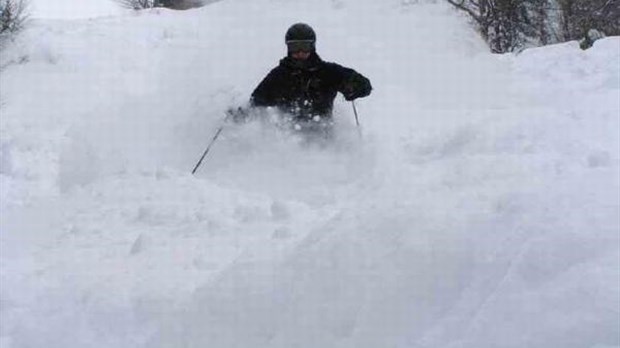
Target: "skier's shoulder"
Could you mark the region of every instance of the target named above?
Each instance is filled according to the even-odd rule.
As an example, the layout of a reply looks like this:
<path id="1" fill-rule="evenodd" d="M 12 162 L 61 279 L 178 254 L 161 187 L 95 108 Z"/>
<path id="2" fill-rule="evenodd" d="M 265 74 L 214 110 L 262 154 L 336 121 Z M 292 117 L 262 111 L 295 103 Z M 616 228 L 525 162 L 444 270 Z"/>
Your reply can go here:
<path id="1" fill-rule="evenodd" d="M 272 82 L 279 81 L 285 78 L 286 78 L 287 73 L 285 68 L 281 65 L 276 65 L 278 66 L 273 67 L 265 77 L 263 81 L 267 81 Z"/>
<path id="2" fill-rule="evenodd" d="M 320 63 L 321 68 L 325 70 L 338 70 L 344 68 L 343 66 L 337 63 L 329 61 L 325 61 L 321 60 Z"/>
<path id="3" fill-rule="evenodd" d="M 270 70 L 269 75 L 276 75 L 284 73 L 286 70 L 286 69 L 282 61 L 279 61 L 281 62 Z"/>
<path id="4" fill-rule="evenodd" d="M 321 64 L 323 70 L 331 74 L 346 74 L 352 71 L 354 71 L 350 68 L 349 68 L 337 63 L 328 61 L 322 61 Z"/>

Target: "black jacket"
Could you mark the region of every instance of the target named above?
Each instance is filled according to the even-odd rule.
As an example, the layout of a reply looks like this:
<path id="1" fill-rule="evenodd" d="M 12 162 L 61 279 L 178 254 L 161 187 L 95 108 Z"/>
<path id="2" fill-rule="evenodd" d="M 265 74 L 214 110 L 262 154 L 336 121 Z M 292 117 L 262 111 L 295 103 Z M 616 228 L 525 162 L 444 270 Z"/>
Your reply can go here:
<path id="1" fill-rule="evenodd" d="M 306 61 L 300 62 L 288 57 L 283 58 L 278 66 L 271 71 L 256 88 L 252 94 L 251 102 L 253 106 L 266 107 L 270 106 L 277 107 L 283 111 L 301 119 L 310 119 L 316 116 L 331 117 L 333 102 L 338 92 L 342 92 L 347 100 L 351 100 L 369 95 L 372 89 L 370 82 L 367 78 L 353 70 L 334 63 L 325 62 L 314 52 Z"/>

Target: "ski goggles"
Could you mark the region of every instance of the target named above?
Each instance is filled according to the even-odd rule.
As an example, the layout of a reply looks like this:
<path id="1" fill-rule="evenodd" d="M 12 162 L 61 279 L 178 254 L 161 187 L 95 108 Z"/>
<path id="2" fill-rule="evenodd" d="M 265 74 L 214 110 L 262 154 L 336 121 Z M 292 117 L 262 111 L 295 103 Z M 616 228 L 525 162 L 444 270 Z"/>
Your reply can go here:
<path id="1" fill-rule="evenodd" d="M 315 48 L 315 42 L 312 40 L 291 40 L 286 42 L 288 49 L 289 52 L 297 52 L 301 51 L 306 52 L 313 52 Z"/>

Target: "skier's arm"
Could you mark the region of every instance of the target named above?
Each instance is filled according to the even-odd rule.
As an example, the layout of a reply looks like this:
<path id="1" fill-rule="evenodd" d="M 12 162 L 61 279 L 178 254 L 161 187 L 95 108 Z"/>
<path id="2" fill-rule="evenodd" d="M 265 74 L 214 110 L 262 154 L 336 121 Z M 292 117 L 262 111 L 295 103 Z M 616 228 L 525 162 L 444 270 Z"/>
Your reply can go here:
<path id="1" fill-rule="evenodd" d="M 229 119 L 236 123 L 240 123 L 247 122 L 252 115 L 251 109 L 255 107 L 264 107 L 275 106 L 277 100 L 274 91 L 277 84 L 278 75 L 277 68 L 271 71 L 261 82 L 255 89 L 252 94 L 248 105 L 229 109 L 226 111 L 227 119 Z"/>
<path id="2" fill-rule="evenodd" d="M 350 101 L 359 98 L 368 96 L 372 90 L 372 86 L 369 79 L 352 69 L 343 67 L 338 65 L 333 66 L 336 70 L 340 81 L 338 85 L 339 87 L 338 91 L 342 93 L 347 101 Z"/>
<path id="3" fill-rule="evenodd" d="M 277 96 L 275 95 L 275 91 L 278 84 L 278 68 L 275 68 L 262 80 L 253 92 L 251 96 L 250 102 L 251 106 L 266 107 L 273 106 L 277 106 Z"/>

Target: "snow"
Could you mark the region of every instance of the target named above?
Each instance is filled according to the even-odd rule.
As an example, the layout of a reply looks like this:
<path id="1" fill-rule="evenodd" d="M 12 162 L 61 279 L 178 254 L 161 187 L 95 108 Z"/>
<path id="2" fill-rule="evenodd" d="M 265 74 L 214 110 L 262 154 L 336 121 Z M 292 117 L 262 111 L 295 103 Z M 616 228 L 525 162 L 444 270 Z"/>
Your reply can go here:
<path id="1" fill-rule="evenodd" d="M 40 6 L 37 20 L 0 57 L 4 67 L 0 81 L 0 342 L 2 348 L 51 347 L 450 347 L 610 348 L 620 346 L 620 38 L 598 40 L 592 49 L 582 52 L 575 42 L 528 50 L 516 55 L 491 55 L 460 14 L 438 1 L 304 0 L 226 0 L 193 11 L 154 10 L 114 16 L 101 2 L 83 0 L 80 15 Z M 337 99 L 337 138 L 332 144 L 314 144 L 258 123 L 226 127 L 196 176 L 189 173 L 224 118 L 223 109 L 246 101 L 253 88 L 284 54 L 283 33 L 289 25 L 302 20 L 314 25 L 322 58 L 355 68 L 372 79 L 374 94 L 357 102 L 363 134 L 359 139 L 350 103 Z"/>
<path id="2" fill-rule="evenodd" d="M 28 4 L 31 17 L 35 19 L 67 19 L 90 18 L 117 15 L 123 13 L 123 8 L 114 0 L 81 0 L 77 1 L 73 0 L 28 0 Z"/>

